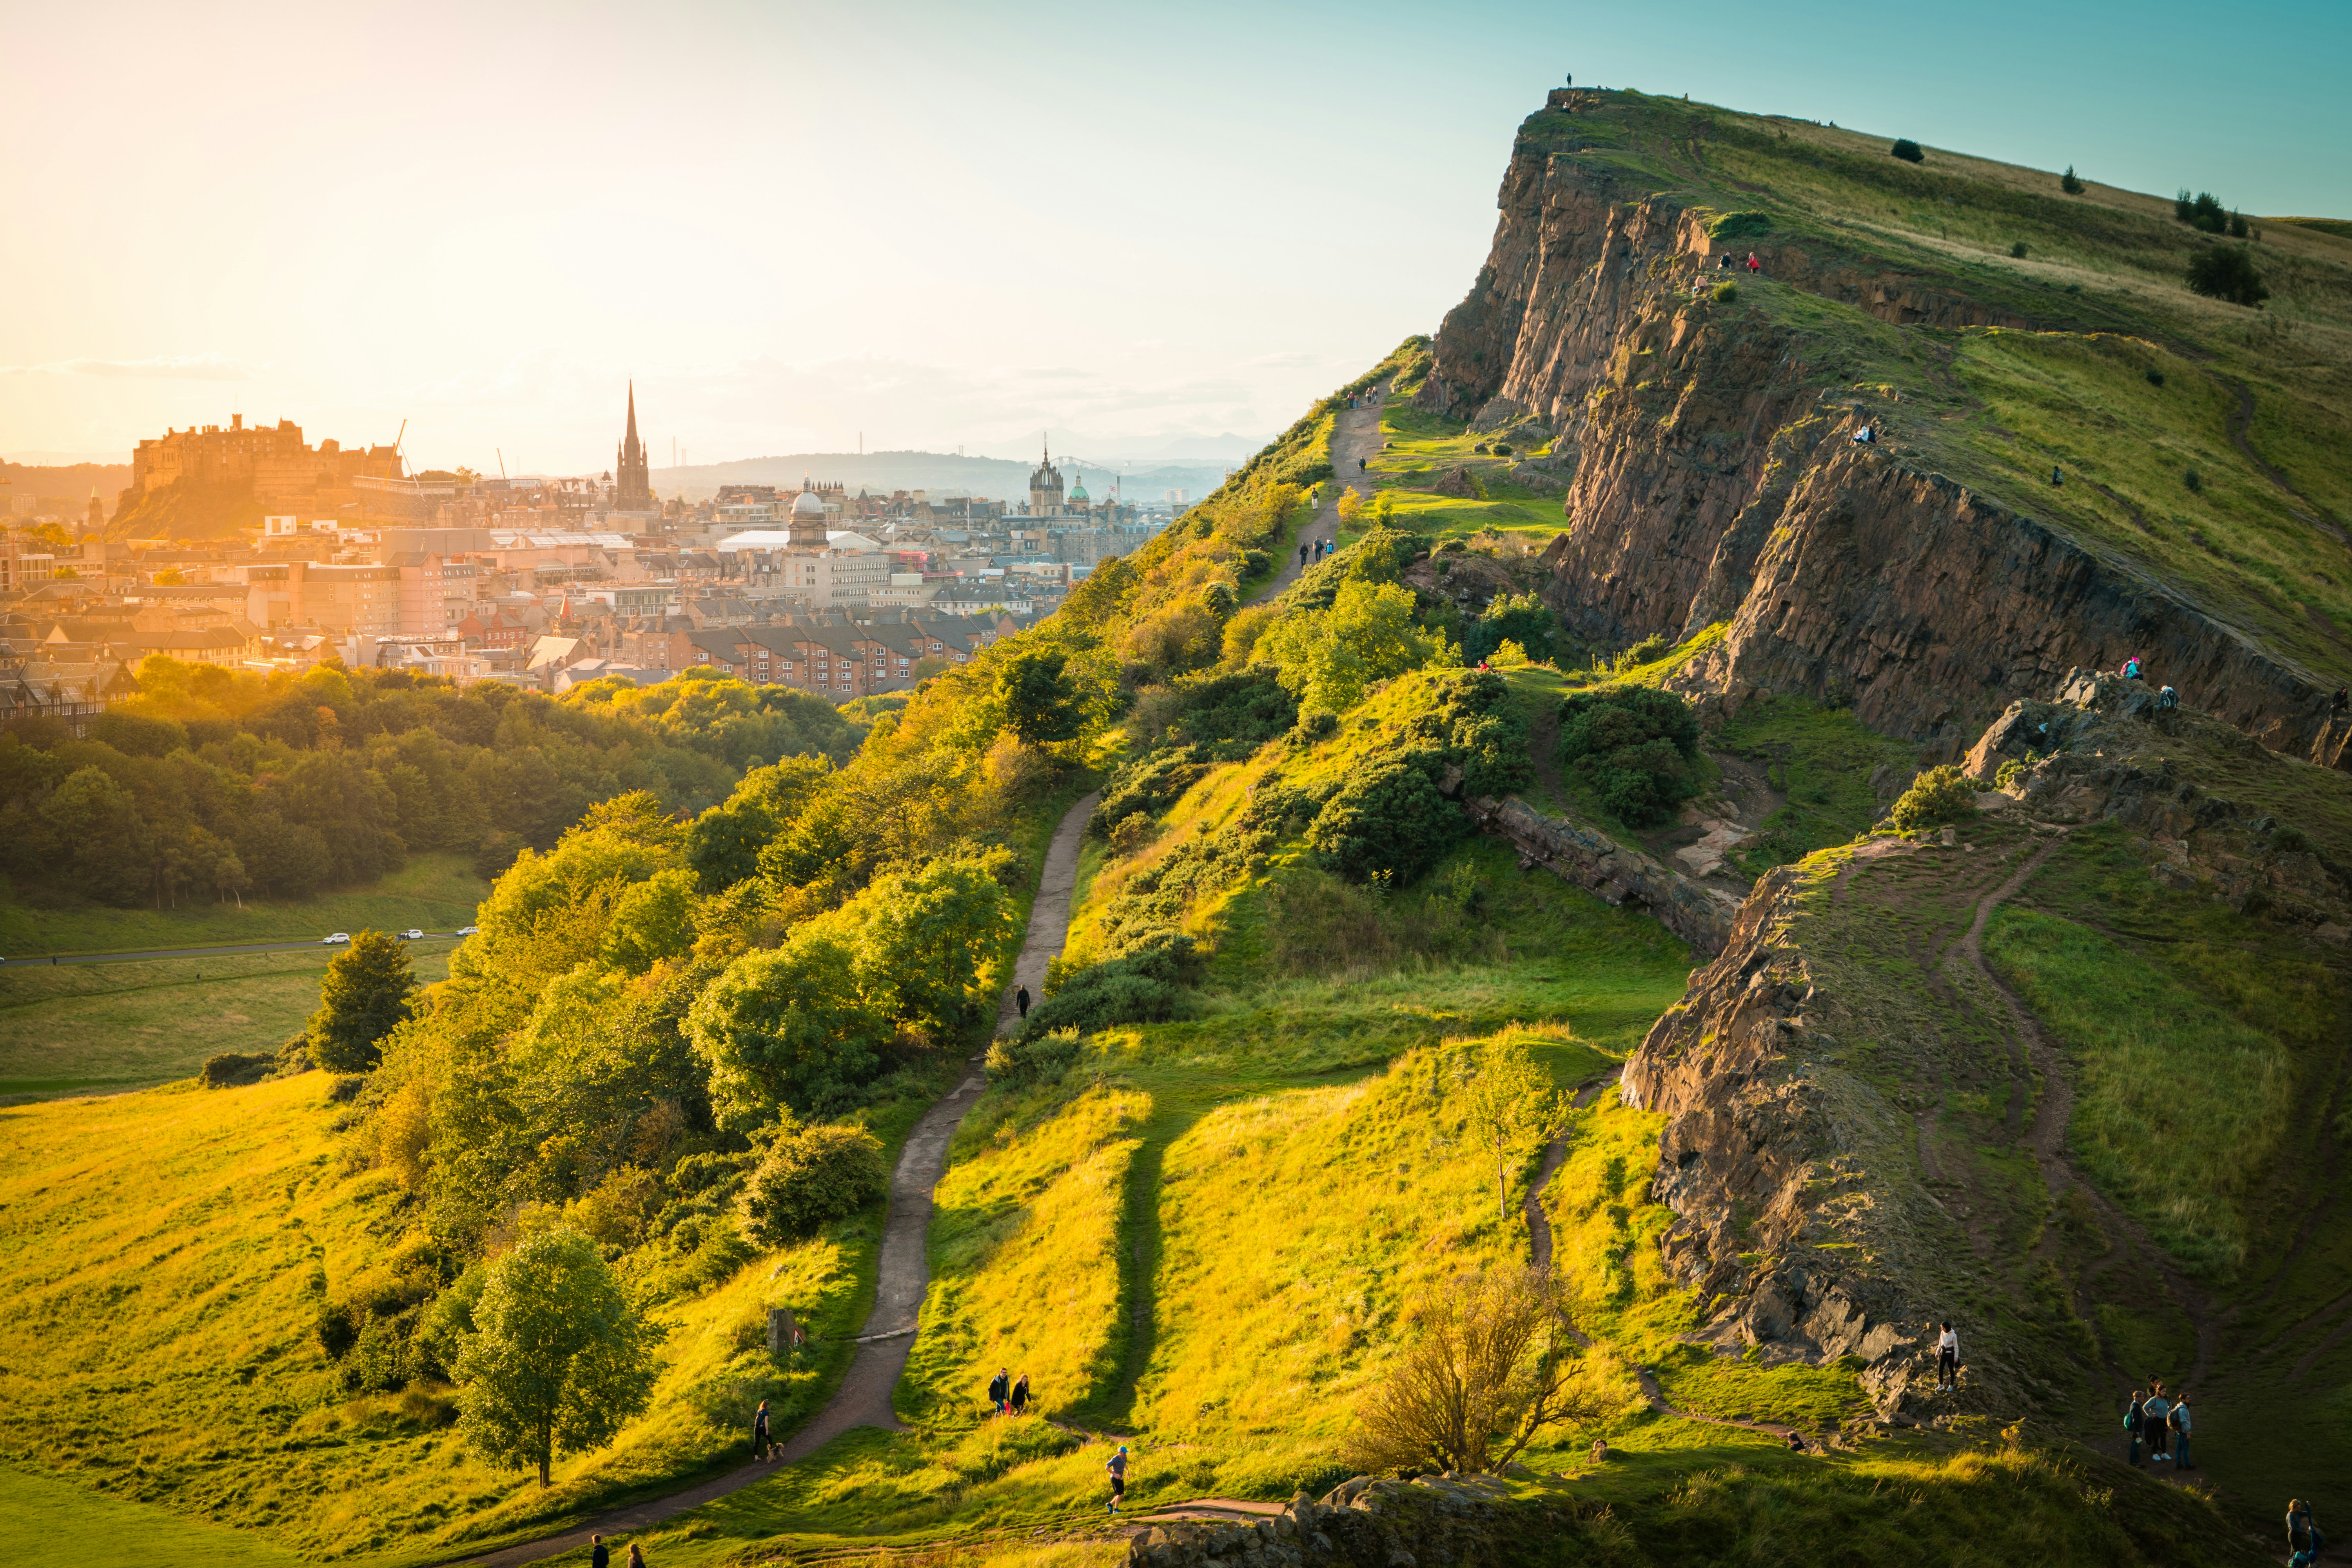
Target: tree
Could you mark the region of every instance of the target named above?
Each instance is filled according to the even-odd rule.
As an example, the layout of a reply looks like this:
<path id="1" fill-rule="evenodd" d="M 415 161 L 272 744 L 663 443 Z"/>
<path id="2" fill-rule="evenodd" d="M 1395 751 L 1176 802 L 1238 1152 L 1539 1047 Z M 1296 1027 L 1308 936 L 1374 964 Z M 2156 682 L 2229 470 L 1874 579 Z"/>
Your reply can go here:
<path id="1" fill-rule="evenodd" d="M 685 953 L 695 940 L 691 921 L 695 875 L 683 868 L 671 868 L 628 888 L 616 899 L 600 951 L 604 961 L 633 974 L 641 974 L 661 960 Z"/>
<path id="2" fill-rule="evenodd" d="M 2074 166 L 2069 164 L 2061 178 L 2061 186 L 2063 193 L 2070 195 L 2079 195 L 2084 193 L 2085 187 L 2083 182 L 2077 177 Z"/>
<path id="3" fill-rule="evenodd" d="M 709 1068 L 709 1097 L 720 1125 L 733 1129 L 757 1125 L 782 1103 L 801 1110 L 824 1110 L 854 1100 L 856 1090 L 879 1069 L 878 1047 L 887 1032 L 887 1020 L 861 994 L 853 948 L 828 931 L 802 932 L 780 949 L 750 952 L 737 959 L 695 1002 L 686 1019 L 685 1034 Z"/>
<path id="4" fill-rule="evenodd" d="M 1981 785 L 1955 765 L 1944 764 L 1927 770 L 1917 777 L 1895 805 L 1890 820 L 1896 828 L 1906 832 L 1974 818 Z"/>
<path id="5" fill-rule="evenodd" d="M 553 1452 L 580 1453 L 604 1446 L 649 1401 L 656 1373 L 653 1352 L 659 1337 L 630 1306 L 618 1280 L 592 1241 L 567 1226 L 531 1236 L 489 1267 L 471 1314 L 474 1329 L 458 1357 L 461 1431 L 471 1449 L 491 1462 L 537 1468 L 540 1484 L 547 1487 Z"/>
<path id="6" fill-rule="evenodd" d="M 1896 139 L 1890 148 L 1890 154 L 1898 159 L 1916 164 L 1924 162 L 1924 153 L 1916 142 L 1907 138 Z"/>
<path id="7" fill-rule="evenodd" d="M 1664 819 L 1680 802 L 1697 794 L 1698 785 L 1692 766 L 1696 758 L 1699 726 L 1688 703 L 1676 695 L 1648 687 L 1622 686 L 1580 693 L 1563 701 L 1558 755 L 1597 790 L 1609 811 L 1629 826 L 1642 827 Z"/>
<path id="8" fill-rule="evenodd" d="M 779 1246 L 811 1234 L 824 1224 L 856 1212 L 887 1191 L 888 1172 L 880 1141 L 860 1127 L 824 1124 L 787 1131 L 777 1139 L 746 1182 L 739 1205 L 747 1234 L 763 1245 Z"/>
<path id="9" fill-rule="evenodd" d="M 1504 1039 L 1486 1042 L 1465 1054 L 1460 1089 L 1453 1098 L 1454 1106 L 1467 1120 L 1467 1135 L 1494 1161 L 1497 1189 L 1498 1219 L 1508 1222 L 1507 1192 L 1509 1171 L 1558 1134 L 1570 1109 L 1570 1098 L 1554 1089 L 1549 1073 L 1517 1041 Z"/>
<path id="10" fill-rule="evenodd" d="M 411 997 L 417 987 L 407 952 L 399 941 L 385 932 L 364 929 L 354 936 L 351 947 L 331 963 L 321 988 L 320 1005 L 309 1020 L 307 1033 L 310 1058 L 324 1069 L 340 1073 L 362 1072 L 377 1066 L 382 1040 L 411 1015 Z"/>
<path id="11" fill-rule="evenodd" d="M 2205 246 L 2193 255 L 2187 268 L 2187 284 L 2194 292 L 2257 310 L 2271 292 L 2263 283 L 2245 246 Z"/>
<path id="12" fill-rule="evenodd" d="M 1083 732 L 1086 716 L 1075 686 L 1066 677 L 1066 653 L 1048 648 L 1026 648 L 1007 658 L 999 671 L 998 693 L 1003 706 L 1004 726 L 1024 743 L 1034 746 L 1076 739 Z"/>
<path id="13" fill-rule="evenodd" d="M 1590 1421 L 1605 1413 L 1605 1402 L 1583 1372 L 1579 1345 L 1557 1281 L 1547 1272 L 1528 1270 L 1464 1276 L 1413 1303 L 1406 1316 L 1421 1331 L 1401 1363 L 1358 1410 L 1351 1459 L 1370 1472 L 1409 1468 L 1495 1472 L 1509 1463 L 1542 1427 L 1557 1423 Z"/>
<path id="14" fill-rule="evenodd" d="M 1002 886 L 982 864 L 971 860 L 939 861 L 915 873 L 881 878 L 859 898 L 867 916 L 858 948 L 862 989 L 901 1020 L 940 1036 L 962 1022 L 982 965 L 1002 949 L 1012 921 L 1012 906 Z"/>
<path id="15" fill-rule="evenodd" d="M 716 892 L 758 874 L 759 851 L 803 812 L 834 773 L 831 763 L 824 757 L 793 757 L 748 772 L 726 802 L 703 813 L 687 831 L 686 858 L 703 892 Z"/>
<path id="16" fill-rule="evenodd" d="M 1370 685 L 1441 659 L 1451 648 L 1442 635 L 1422 631 L 1413 622 L 1415 597 L 1408 587 L 1355 578 L 1340 584 L 1328 611 L 1296 608 L 1269 628 L 1256 644 L 1255 657 L 1272 663 L 1284 688 L 1298 696 L 1302 709 L 1339 713 L 1355 706 Z"/>

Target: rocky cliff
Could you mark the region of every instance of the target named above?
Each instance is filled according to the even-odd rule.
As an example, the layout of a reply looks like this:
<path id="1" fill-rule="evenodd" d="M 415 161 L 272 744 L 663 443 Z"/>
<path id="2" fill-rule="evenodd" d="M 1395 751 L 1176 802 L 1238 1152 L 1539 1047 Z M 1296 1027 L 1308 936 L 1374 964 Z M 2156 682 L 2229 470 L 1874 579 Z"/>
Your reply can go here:
<path id="1" fill-rule="evenodd" d="M 1502 186 L 1493 250 L 1467 299 L 1445 318 L 1419 404 L 1429 410 L 1556 438 L 1556 466 L 1574 465 L 1548 599 L 1583 637 L 1617 644 L 1728 622 L 1723 641 L 1679 678 L 1694 691 L 1752 685 L 1849 705 L 1874 729 L 1959 750 L 2012 700 L 2046 693 L 2070 667 L 2112 668 L 2137 653 L 2198 701 L 2271 746 L 2332 765 L 2346 761 L 2348 732 L 2325 682 L 2127 560 L 1921 466 L 1905 435 L 1927 424 L 1873 355 L 1911 360 L 1927 375 L 1949 348 L 1902 330 L 1880 343 L 1799 309 L 1798 296 L 1831 300 L 1894 329 L 2042 325 L 2011 306 L 1812 235 L 1748 231 L 1669 183 L 1593 155 L 1570 110 L 1598 106 L 1564 93 L 1523 128 Z M 1716 300 L 1723 258 L 1760 259 L 1772 305 Z M 1883 437 L 1870 447 L 1849 438 L 1866 421 Z"/>

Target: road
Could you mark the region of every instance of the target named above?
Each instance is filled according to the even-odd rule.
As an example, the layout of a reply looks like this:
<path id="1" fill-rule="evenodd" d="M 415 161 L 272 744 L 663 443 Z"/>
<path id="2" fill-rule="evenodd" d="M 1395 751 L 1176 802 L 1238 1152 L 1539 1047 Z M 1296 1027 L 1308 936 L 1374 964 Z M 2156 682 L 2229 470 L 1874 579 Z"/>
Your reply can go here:
<path id="1" fill-rule="evenodd" d="M 316 939 L 306 940 L 103 953 L 25 955 L 0 955 L 0 961 L 11 966 L 81 964 L 184 958 L 205 958 L 308 949 L 316 949 L 331 952 L 343 951 L 340 944 L 331 947 Z M 424 941 L 456 939 L 457 933 L 426 931 Z"/>

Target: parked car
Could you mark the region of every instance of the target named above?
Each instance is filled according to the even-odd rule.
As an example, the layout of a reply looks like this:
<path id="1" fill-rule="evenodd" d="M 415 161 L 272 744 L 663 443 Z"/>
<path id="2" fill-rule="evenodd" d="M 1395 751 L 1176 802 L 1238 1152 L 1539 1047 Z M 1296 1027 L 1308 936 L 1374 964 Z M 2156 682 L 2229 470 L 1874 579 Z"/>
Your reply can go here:
<path id="1" fill-rule="evenodd" d="M 467 925 L 457 930 L 454 934 L 461 938 L 478 933 L 479 927 L 473 925 Z"/>
<path id="2" fill-rule="evenodd" d="M 321 938 L 321 945 L 349 944 L 352 940 L 349 933 L 339 931 Z"/>
<path id="3" fill-rule="evenodd" d="M 425 934 L 420 929 L 411 929 L 399 934 L 403 940 L 420 940 L 424 938 Z"/>

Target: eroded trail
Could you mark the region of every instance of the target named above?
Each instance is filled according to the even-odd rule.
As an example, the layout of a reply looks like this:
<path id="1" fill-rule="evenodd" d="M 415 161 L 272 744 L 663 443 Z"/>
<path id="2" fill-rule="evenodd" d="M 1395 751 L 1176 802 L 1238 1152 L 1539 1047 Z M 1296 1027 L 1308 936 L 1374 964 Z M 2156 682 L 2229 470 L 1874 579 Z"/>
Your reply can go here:
<path id="1" fill-rule="evenodd" d="M 856 1426 L 901 1429 L 893 1407 L 893 1393 L 908 1360 L 929 1281 L 926 1247 L 933 1190 L 944 1172 L 952 1134 L 985 1084 L 975 1060 L 957 1087 L 929 1110 L 908 1139 L 892 1174 L 887 1217 L 878 1262 L 877 1295 L 850 1368 L 829 1402 L 767 1461 L 749 1463 L 700 1485 L 614 1511 L 572 1531 L 467 1560 L 485 1568 L 513 1568 L 587 1546 L 592 1533 L 618 1536 L 635 1533 L 768 1478 Z M 1066 937 L 1084 829 L 1100 798 L 1097 792 L 1077 801 L 1058 824 L 1045 857 L 1025 939 L 1000 1005 L 996 1031 L 1003 1034 L 1017 1023 L 1016 986 L 1041 992 L 1045 966 L 1060 951 Z"/>
<path id="2" fill-rule="evenodd" d="M 1388 395 L 1389 382 L 1383 381 L 1364 395 L 1362 406 L 1338 412 L 1331 439 L 1333 479 L 1326 483 L 1324 500 L 1316 515 L 1301 526 L 1272 582 L 1252 597 L 1251 604 L 1269 603 L 1298 579 L 1304 569 L 1297 547 L 1328 540 L 1337 548 L 1339 499 L 1351 485 L 1369 500 L 1373 488 L 1365 472 L 1370 458 L 1381 450 L 1381 408 Z"/>

